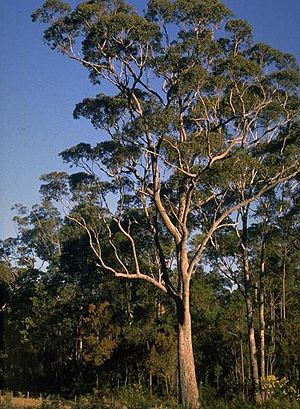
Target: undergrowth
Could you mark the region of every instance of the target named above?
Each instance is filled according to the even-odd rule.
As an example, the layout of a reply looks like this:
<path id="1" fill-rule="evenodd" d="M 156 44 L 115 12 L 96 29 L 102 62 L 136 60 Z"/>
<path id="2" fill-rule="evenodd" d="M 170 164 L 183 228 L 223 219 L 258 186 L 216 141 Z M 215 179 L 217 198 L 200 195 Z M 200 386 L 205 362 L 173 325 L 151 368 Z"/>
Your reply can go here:
<path id="1" fill-rule="evenodd" d="M 31 406 L 27 404 L 23 406 L 21 401 L 16 398 L 12 398 L 8 396 L 2 398 L 0 405 L 0 409 L 20 409 L 24 408 L 29 409 L 105 409 L 180 409 L 181 407 L 177 402 L 175 397 L 170 396 L 166 397 L 157 396 L 150 393 L 137 387 L 138 388 L 125 388 L 115 391 L 99 392 L 87 395 L 80 396 L 73 400 L 67 400 L 54 396 L 44 399 L 41 404 L 37 399 L 35 404 Z M 238 398 L 228 401 L 216 398 L 213 393 L 206 391 L 201 395 L 201 409 L 257 409 L 257 407 L 251 402 Z M 300 402 L 296 400 L 292 400 L 283 398 L 280 399 L 272 398 L 263 405 L 261 409 L 300 409 Z"/>

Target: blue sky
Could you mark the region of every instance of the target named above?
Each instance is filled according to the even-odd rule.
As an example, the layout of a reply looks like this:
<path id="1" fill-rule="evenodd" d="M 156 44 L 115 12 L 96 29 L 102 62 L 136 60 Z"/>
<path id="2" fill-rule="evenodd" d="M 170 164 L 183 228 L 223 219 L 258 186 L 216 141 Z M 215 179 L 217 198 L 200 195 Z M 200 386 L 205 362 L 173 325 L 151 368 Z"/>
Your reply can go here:
<path id="1" fill-rule="evenodd" d="M 16 202 L 30 206 L 39 201 L 39 175 L 55 170 L 66 169 L 58 156 L 59 152 L 81 141 L 95 143 L 100 136 L 86 120 L 73 120 L 72 114 L 75 104 L 87 96 L 93 96 L 100 90 L 89 84 L 87 73 L 83 68 L 53 52 L 42 41 L 42 25 L 31 23 L 30 16 L 33 10 L 41 6 L 43 0 L 0 0 L 0 151 L 0 238 L 5 238 L 14 234 L 11 208 Z M 299 24 L 300 8 L 299 0 L 224 0 L 223 2 L 234 12 L 237 17 L 246 19 L 254 27 L 254 40 L 265 42 L 276 48 L 293 54 L 300 60 L 299 44 L 300 40 Z M 130 1 L 130 3 L 142 8 L 146 1 Z M 71 4 L 78 4 L 77 0 L 71 0 Z"/>

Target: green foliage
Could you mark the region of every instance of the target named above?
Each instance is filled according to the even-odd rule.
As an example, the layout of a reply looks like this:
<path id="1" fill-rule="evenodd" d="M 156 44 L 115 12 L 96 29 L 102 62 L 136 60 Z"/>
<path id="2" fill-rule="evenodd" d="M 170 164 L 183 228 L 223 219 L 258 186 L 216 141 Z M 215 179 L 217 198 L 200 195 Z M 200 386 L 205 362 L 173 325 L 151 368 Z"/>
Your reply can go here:
<path id="1" fill-rule="evenodd" d="M 193 0 L 189 1 L 181 0 L 177 0 L 175 3 L 175 14 L 179 21 L 188 21 L 196 24 L 200 24 L 204 26 L 208 26 L 212 24 L 217 24 L 221 22 L 224 18 L 230 16 L 231 14 L 230 10 L 217 0 L 211 0 L 213 1 L 205 0 Z"/>
<path id="2" fill-rule="evenodd" d="M 110 358 L 113 352 L 118 346 L 120 332 L 121 332 L 120 326 L 112 321 L 112 311 L 110 311 L 110 307 L 108 302 L 104 302 L 97 306 L 91 303 L 88 307 L 89 315 L 84 318 L 81 333 L 82 331 L 82 341 L 85 346 L 83 353 L 83 360 L 97 367 L 101 366 L 104 362 Z"/>
<path id="3" fill-rule="evenodd" d="M 15 274 L 14 269 L 12 269 L 8 262 L 0 261 L 0 295 L 1 300 L 0 307 L 2 308 L 6 301 L 8 296 L 10 287 L 13 282 L 15 278 Z"/>
<path id="4" fill-rule="evenodd" d="M 109 96 L 102 94 L 98 94 L 95 99 L 89 98 L 84 99 L 81 103 L 77 104 L 73 114 L 74 118 L 77 119 L 82 116 L 89 119 L 95 128 L 106 129 L 117 125 L 121 118 L 126 112 L 127 105 L 126 96 L 121 94 L 114 96 Z"/>
<path id="5" fill-rule="evenodd" d="M 43 7 L 39 9 L 34 13 L 32 15 L 32 20 L 35 21 L 41 21 L 44 23 L 48 23 L 46 22 L 52 21 L 58 16 L 59 16 L 63 15 L 71 10 L 71 8 L 69 4 L 61 2 L 60 0 L 48 0 L 44 2 Z"/>
<path id="6" fill-rule="evenodd" d="M 160 379 L 164 381 L 168 392 L 170 389 L 174 391 L 176 383 L 177 369 L 177 344 L 176 335 L 174 329 L 170 328 L 169 334 L 163 327 L 162 330 L 155 333 L 153 339 L 149 341 L 149 348 L 150 350 L 146 362 L 146 368 L 149 374 Z"/>
<path id="7" fill-rule="evenodd" d="M 53 396 L 50 400 L 44 400 L 39 409 L 62 409 L 66 407 L 73 409 L 102 409 L 106 408 L 115 409 L 122 409 L 126 408 L 135 409 L 179 409 L 178 405 L 174 399 L 170 397 L 167 400 L 158 396 L 150 394 L 145 390 L 137 386 L 129 388 L 123 388 L 117 391 L 105 393 L 97 393 L 82 396 L 77 398 L 76 402 L 64 400 Z"/>
<path id="8" fill-rule="evenodd" d="M 270 375 L 262 379 L 262 390 L 267 394 L 267 399 L 271 399 L 275 402 L 284 398 L 294 401 L 300 401 L 300 397 L 296 390 L 293 386 L 289 385 L 289 381 L 285 378 L 279 379 L 274 375 Z"/>

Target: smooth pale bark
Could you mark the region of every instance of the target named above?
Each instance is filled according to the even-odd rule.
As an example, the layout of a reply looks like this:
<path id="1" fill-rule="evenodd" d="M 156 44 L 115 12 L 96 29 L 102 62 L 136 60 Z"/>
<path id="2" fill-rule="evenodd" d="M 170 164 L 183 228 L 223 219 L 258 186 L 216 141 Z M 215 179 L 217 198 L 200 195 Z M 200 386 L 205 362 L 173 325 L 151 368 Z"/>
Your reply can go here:
<path id="1" fill-rule="evenodd" d="M 245 288 L 245 299 L 247 311 L 248 338 L 249 348 L 249 353 L 251 374 L 252 386 L 252 391 L 253 397 L 257 405 L 262 405 L 262 397 L 260 391 L 260 385 L 258 368 L 257 351 L 255 335 L 254 318 L 254 312 L 251 289 L 251 278 L 249 266 L 248 252 L 247 245 L 248 223 L 248 209 L 245 209 L 242 216 L 243 228 L 242 244 L 243 256 L 243 268 Z"/>
<path id="2" fill-rule="evenodd" d="M 262 256 L 260 270 L 260 293 L 259 316 L 260 338 L 260 377 L 261 379 L 265 378 L 266 374 L 265 363 L 265 295 L 264 280 L 265 266 L 264 257 L 264 253 L 263 251 Z M 263 393 L 262 394 L 262 398 L 264 399 L 265 397 Z"/>
<path id="3" fill-rule="evenodd" d="M 179 379 L 180 394 L 182 406 L 185 409 L 197 409 L 200 407 L 199 400 L 199 395 L 197 383 L 193 351 L 192 342 L 192 331 L 189 301 L 189 295 L 185 294 L 183 300 L 178 300 L 177 303 L 178 331 L 178 357 Z"/>
<path id="4" fill-rule="evenodd" d="M 276 341 L 275 337 L 276 329 L 276 325 L 275 304 L 275 300 L 274 289 L 272 289 L 270 293 L 270 319 L 271 323 L 270 334 L 269 353 L 268 360 L 268 372 L 267 370 L 268 375 L 272 375 L 273 373 L 273 368 L 275 357 L 275 347 Z"/>
<path id="5" fill-rule="evenodd" d="M 256 404 L 261 405 L 262 403 L 262 399 L 260 391 L 259 374 L 258 370 L 257 353 L 254 324 L 253 317 L 253 310 L 251 302 L 247 302 L 248 329 L 248 336 L 249 348 L 250 362 L 253 396 Z"/>

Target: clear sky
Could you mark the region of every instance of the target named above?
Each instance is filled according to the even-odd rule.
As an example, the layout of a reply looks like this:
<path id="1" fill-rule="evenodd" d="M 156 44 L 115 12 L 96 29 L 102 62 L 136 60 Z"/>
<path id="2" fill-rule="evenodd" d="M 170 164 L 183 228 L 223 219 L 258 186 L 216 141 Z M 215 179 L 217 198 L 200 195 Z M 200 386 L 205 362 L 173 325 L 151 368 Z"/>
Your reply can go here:
<path id="1" fill-rule="evenodd" d="M 16 202 L 30 206 L 39 201 L 39 175 L 56 170 L 66 170 L 57 154 L 63 150 L 80 142 L 95 143 L 99 136 L 86 120 L 73 120 L 72 114 L 75 104 L 87 96 L 92 96 L 98 93 L 98 89 L 89 84 L 87 73 L 83 68 L 49 49 L 42 41 L 42 25 L 31 23 L 30 16 L 33 10 L 41 6 L 43 0 L 0 0 L 0 166 L 0 238 L 5 238 L 14 234 L 14 228 L 11 221 L 12 213 L 10 209 Z M 299 22 L 300 18 L 300 0 L 222 0 L 238 17 L 245 19 L 253 26 L 255 40 L 264 42 L 283 51 L 292 53 L 300 60 L 299 46 L 300 42 Z M 142 8 L 147 1 L 129 0 L 130 3 Z M 72 0 L 71 4 L 76 4 L 80 1 Z"/>

